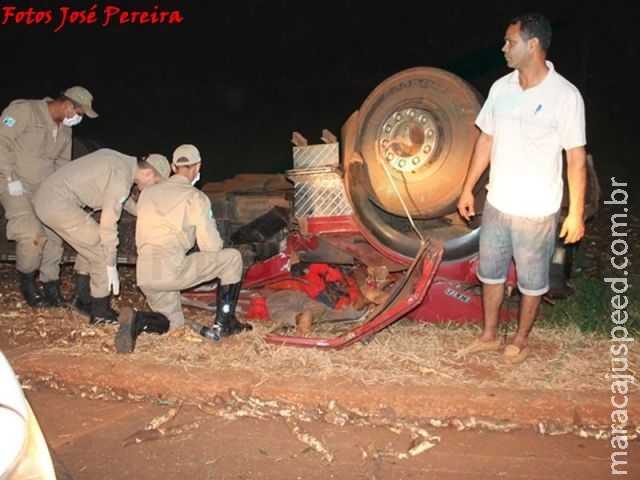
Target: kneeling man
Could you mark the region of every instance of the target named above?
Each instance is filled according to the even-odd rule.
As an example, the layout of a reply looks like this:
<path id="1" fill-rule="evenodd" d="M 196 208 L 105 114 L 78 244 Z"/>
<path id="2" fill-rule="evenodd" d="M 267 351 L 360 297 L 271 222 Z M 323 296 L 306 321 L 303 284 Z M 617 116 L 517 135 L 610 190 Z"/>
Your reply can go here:
<path id="1" fill-rule="evenodd" d="M 170 322 L 170 332 L 183 327 L 185 322 L 181 301 L 181 291 L 218 278 L 216 319 L 212 328 L 220 336 L 226 337 L 252 329 L 251 325 L 239 322 L 234 314 L 240 290 L 243 267 L 241 253 L 235 249 L 225 248 L 214 219 L 209 198 L 201 191 L 193 186 L 200 177 L 201 158 L 198 149 L 194 145 L 186 144 L 178 147 L 174 152 L 171 166 L 174 173 L 169 179 L 142 192 L 137 204 L 136 243 L 138 256 L 136 267 L 137 283 L 153 312 L 137 312 L 124 307 L 120 316 L 120 326 L 116 338 L 116 350 L 122 354 L 134 351 L 137 336 L 144 330 L 148 317 L 158 314 L 166 316 Z M 197 245 L 197 252 L 189 253 Z"/>

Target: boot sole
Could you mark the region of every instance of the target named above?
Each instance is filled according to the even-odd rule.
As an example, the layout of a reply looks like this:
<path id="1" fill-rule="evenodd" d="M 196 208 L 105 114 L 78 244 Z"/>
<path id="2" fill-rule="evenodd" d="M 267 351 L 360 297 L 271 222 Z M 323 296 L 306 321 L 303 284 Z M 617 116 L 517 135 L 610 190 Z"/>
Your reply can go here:
<path id="1" fill-rule="evenodd" d="M 132 353 L 134 349 L 134 346 L 132 333 L 133 323 L 135 317 L 135 313 L 130 307 L 123 307 L 118 319 L 119 327 L 115 339 L 115 345 L 117 353 Z"/>

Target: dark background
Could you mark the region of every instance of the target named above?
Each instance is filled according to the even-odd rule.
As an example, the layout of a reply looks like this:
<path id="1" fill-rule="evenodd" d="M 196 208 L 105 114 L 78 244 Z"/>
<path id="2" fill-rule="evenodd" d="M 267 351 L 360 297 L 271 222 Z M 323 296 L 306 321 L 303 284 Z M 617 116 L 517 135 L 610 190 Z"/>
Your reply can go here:
<path id="1" fill-rule="evenodd" d="M 607 2 L 410 0 L 400 1 L 331 1 L 237 0 L 230 2 L 164 0 L 154 1 L 65 1 L 0 1 L 0 7 L 11 5 L 19 9 L 52 10 L 57 20 L 62 6 L 80 9 L 96 4 L 100 12 L 110 4 L 126 10 L 179 10 L 185 21 L 179 25 L 155 24 L 67 25 L 53 34 L 54 25 L 0 24 L 1 53 L 0 102 L 4 107 L 11 99 L 52 97 L 73 84 L 85 85 L 94 95 L 99 119 L 86 119 L 73 130 L 76 135 L 90 138 L 129 154 L 162 153 L 169 156 L 180 143 L 195 143 L 203 155 L 203 179 L 220 180 L 241 172 L 276 173 L 291 167 L 291 134 L 295 129 L 316 144 L 324 127 L 339 136 L 342 124 L 378 83 L 400 70 L 416 66 L 439 66 L 462 76 L 485 97 L 492 82 L 508 71 L 500 51 L 507 22 L 515 15 L 537 10 L 549 17 L 555 30 L 549 57 L 558 71 L 575 84 L 584 95 L 587 111 L 588 149 L 594 156 L 599 174 L 624 176 L 627 180 L 638 171 L 639 151 L 635 136 L 637 128 L 640 1 L 636 0 L 612 0 Z"/>

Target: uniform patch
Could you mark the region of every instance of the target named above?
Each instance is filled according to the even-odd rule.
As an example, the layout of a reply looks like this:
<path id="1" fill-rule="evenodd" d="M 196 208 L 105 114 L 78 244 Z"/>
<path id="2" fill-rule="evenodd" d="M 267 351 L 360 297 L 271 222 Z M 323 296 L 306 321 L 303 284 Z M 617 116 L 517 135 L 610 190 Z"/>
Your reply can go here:
<path id="1" fill-rule="evenodd" d="M 3 118 L 2 123 L 8 126 L 8 127 L 12 127 L 16 124 L 16 120 L 12 117 L 8 116 Z"/>
<path id="2" fill-rule="evenodd" d="M 209 218 L 210 220 L 214 218 L 213 213 L 214 212 L 210 209 L 208 213 Z"/>
<path id="3" fill-rule="evenodd" d="M 126 201 L 128 197 L 129 196 L 123 196 L 120 200 L 120 205 L 124 205 L 124 204 Z"/>

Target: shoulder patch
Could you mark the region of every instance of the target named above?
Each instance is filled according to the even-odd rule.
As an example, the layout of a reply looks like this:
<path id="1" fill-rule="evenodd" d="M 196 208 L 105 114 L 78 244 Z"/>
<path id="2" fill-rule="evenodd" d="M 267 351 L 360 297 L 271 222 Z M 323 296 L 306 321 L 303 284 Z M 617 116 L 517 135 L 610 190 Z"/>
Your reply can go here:
<path id="1" fill-rule="evenodd" d="M 7 116 L 2 119 L 2 122 L 3 124 L 9 126 L 7 127 L 12 127 L 16 124 L 16 120 L 12 117 L 11 116 Z"/>
<path id="2" fill-rule="evenodd" d="M 210 220 L 214 218 L 213 211 L 210 209 L 208 213 L 208 215 Z"/>
<path id="3" fill-rule="evenodd" d="M 129 196 L 123 196 L 120 200 L 120 205 L 124 205 L 124 204 L 126 201 L 128 197 Z"/>

